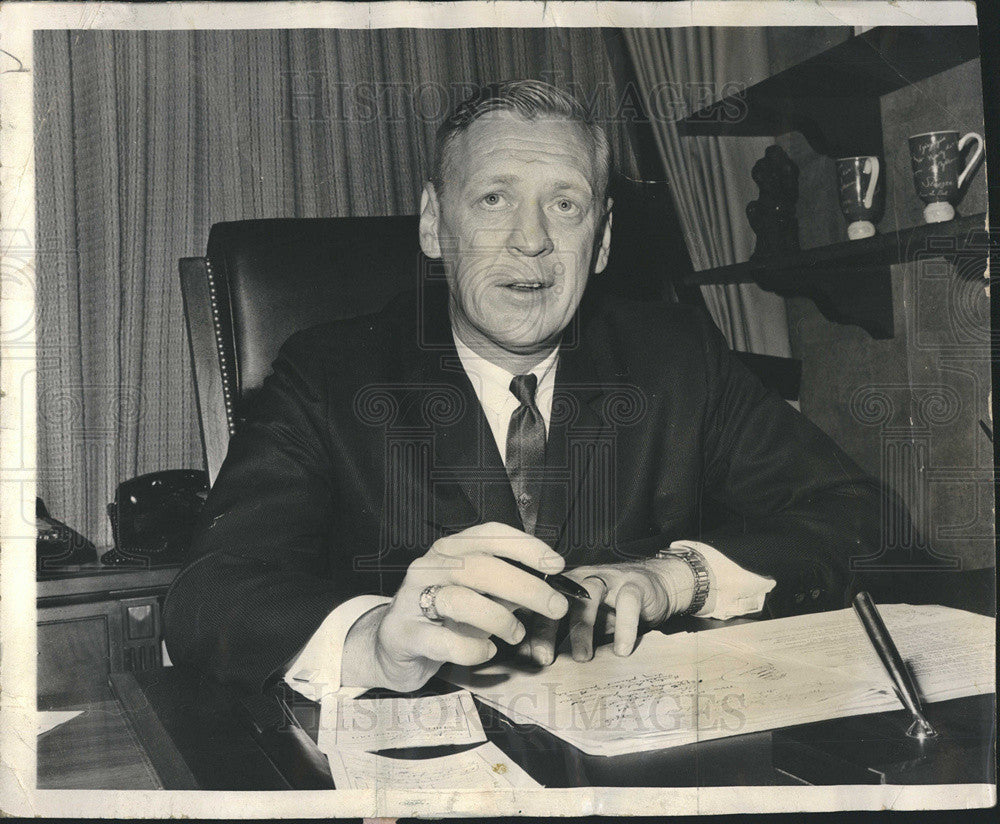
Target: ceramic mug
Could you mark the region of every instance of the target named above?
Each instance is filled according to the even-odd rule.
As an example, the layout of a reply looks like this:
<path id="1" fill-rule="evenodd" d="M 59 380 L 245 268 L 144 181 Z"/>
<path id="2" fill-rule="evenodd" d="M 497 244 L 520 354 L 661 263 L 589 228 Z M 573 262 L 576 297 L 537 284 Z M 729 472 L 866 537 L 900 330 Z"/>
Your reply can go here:
<path id="1" fill-rule="evenodd" d="M 926 222 L 933 223 L 952 220 L 955 215 L 953 204 L 958 198 L 959 192 L 969 175 L 975 168 L 983 152 L 983 139 L 979 134 L 971 132 L 959 138 L 958 131 L 936 131 L 909 136 L 909 146 L 915 187 L 918 195 L 925 204 L 924 215 Z M 962 151 L 970 141 L 975 141 L 977 145 L 960 172 Z"/>
<path id="2" fill-rule="evenodd" d="M 840 207 L 848 222 L 848 238 L 855 240 L 873 236 L 875 232 L 874 222 L 878 219 L 884 202 L 883 189 L 881 185 L 881 166 L 878 156 L 856 156 L 836 159 L 836 169 L 838 182 Z"/>

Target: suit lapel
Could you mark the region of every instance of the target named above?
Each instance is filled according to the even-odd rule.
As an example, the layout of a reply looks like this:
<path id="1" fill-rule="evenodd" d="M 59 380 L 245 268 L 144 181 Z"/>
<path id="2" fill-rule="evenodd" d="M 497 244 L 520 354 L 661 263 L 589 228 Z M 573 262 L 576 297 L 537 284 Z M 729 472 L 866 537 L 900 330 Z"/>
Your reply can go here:
<path id="1" fill-rule="evenodd" d="M 417 482 L 423 484 L 430 511 L 429 520 L 435 537 L 456 532 L 477 524 L 495 521 L 522 528 L 520 516 L 500 454 L 474 389 L 463 368 L 451 336 L 446 297 L 439 294 L 428 299 L 422 343 L 407 370 L 407 383 L 418 390 L 403 417 L 407 426 L 430 429 L 431 439 L 429 470 Z"/>
<path id="2" fill-rule="evenodd" d="M 594 560 L 613 537 L 615 499 L 613 427 L 605 412 L 607 400 L 614 387 L 601 375 L 593 351 L 581 345 L 576 335 L 568 334 L 561 351 L 554 389 L 553 406 L 546 451 L 546 476 L 540 508 L 538 536 L 549 543 L 575 565 Z"/>
<path id="3" fill-rule="evenodd" d="M 452 386 L 462 395 L 464 412 L 452 423 L 435 428 L 435 451 L 432 475 L 437 524 L 454 532 L 479 523 L 500 522 L 522 529 L 520 517 L 511 486 L 494 438 L 475 391 L 462 366 L 454 347 L 449 352 L 440 354 L 437 364 L 438 380 Z"/>

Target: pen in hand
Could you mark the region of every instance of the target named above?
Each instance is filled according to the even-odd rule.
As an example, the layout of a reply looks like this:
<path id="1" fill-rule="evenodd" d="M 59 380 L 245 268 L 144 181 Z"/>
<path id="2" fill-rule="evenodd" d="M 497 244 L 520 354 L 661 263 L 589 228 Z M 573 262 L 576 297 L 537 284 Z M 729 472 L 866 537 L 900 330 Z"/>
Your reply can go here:
<path id="1" fill-rule="evenodd" d="M 520 562 L 507 558 L 503 558 L 504 562 L 508 563 L 543 581 L 558 592 L 568 597 L 590 600 L 588 591 L 578 583 L 561 574 L 549 574 L 541 572 Z M 455 531 L 442 526 L 428 519 L 427 524 L 444 535 L 453 534 Z"/>
<path id="2" fill-rule="evenodd" d="M 853 607 L 860 620 L 868 638 L 893 682 L 896 693 L 900 700 L 910 712 L 913 718 L 913 722 L 907 731 L 907 736 L 921 740 L 934 737 L 938 734 L 924 716 L 917 691 L 904 662 L 889 633 L 873 601 L 867 592 L 861 591 L 853 598 Z"/>
<path id="3" fill-rule="evenodd" d="M 590 598 L 588 591 L 578 583 L 562 574 L 546 574 L 517 561 L 504 557 L 504 561 L 542 580 L 558 592 L 568 597 L 586 599 Z"/>

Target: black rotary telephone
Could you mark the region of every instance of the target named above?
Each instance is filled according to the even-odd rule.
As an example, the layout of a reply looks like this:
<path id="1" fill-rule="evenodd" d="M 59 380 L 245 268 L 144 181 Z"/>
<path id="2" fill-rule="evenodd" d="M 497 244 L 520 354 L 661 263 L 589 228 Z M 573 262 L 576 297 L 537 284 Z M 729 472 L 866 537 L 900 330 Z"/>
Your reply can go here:
<path id="1" fill-rule="evenodd" d="M 97 552 L 93 543 L 62 522 L 52 517 L 42 499 L 36 497 L 36 558 L 37 572 L 42 573 L 97 561 Z"/>
<path id="2" fill-rule="evenodd" d="M 115 547 L 100 557 L 103 564 L 118 566 L 167 566 L 181 564 L 185 560 L 197 518 L 204 504 L 209 488 L 208 474 L 201 470 L 180 469 L 163 471 L 139 476 L 117 486 L 114 502 L 108 504 L 107 510 L 114 534 Z"/>

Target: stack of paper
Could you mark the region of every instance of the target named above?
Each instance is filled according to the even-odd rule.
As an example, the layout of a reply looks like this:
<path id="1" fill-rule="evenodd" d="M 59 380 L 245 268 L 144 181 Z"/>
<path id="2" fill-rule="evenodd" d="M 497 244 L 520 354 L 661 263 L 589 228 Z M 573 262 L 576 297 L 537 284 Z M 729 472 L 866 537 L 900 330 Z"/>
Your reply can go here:
<path id="1" fill-rule="evenodd" d="M 417 697 L 356 698 L 334 693 L 322 699 L 318 746 L 327 756 L 336 787 L 340 789 L 503 789 L 541 786 L 490 742 L 449 755 L 427 758 L 398 758 L 376 753 L 391 749 L 470 745 L 487 741 L 470 692 L 462 690 L 446 694 Z"/>
<path id="2" fill-rule="evenodd" d="M 852 609 L 737 625 L 705 632 L 668 635 L 648 633 L 630 657 L 619 658 L 607 647 L 599 648 L 590 662 L 580 664 L 563 654 L 549 667 L 529 669 L 515 661 L 478 669 L 450 668 L 441 674 L 520 724 L 537 724 L 587 753 L 608 755 L 651 750 L 821 720 L 901 708 L 894 690 Z M 910 663 L 923 699 L 933 701 L 994 691 L 995 619 L 937 606 L 887 605 L 879 609 L 902 654 Z"/>

